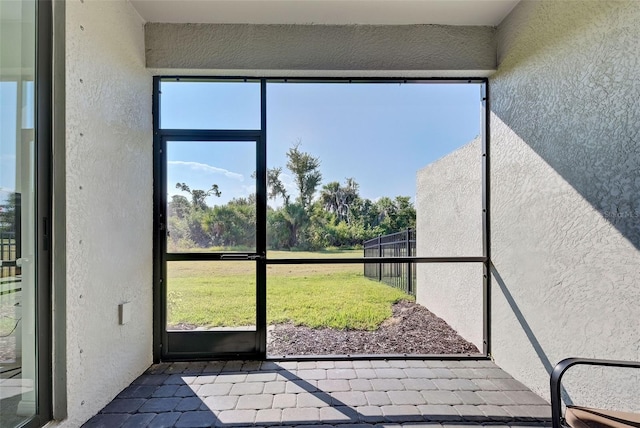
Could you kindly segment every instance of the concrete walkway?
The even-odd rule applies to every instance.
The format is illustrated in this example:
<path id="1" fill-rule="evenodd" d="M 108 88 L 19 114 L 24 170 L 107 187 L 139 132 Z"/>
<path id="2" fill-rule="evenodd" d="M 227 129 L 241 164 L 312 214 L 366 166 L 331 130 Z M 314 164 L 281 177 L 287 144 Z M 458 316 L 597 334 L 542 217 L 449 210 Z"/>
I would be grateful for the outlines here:
<path id="1" fill-rule="evenodd" d="M 490 361 L 388 360 L 364 360 L 360 361 L 337 361 L 267 362 L 245 361 L 179 363 L 164 363 L 153 366 L 123 391 L 97 415 L 86 423 L 84 427 L 153 427 L 300 426 L 312 425 L 316 428 L 339 425 L 343 428 L 354 428 L 427 425 L 432 428 L 439 425 L 550 426 L 550 405 Z"/>

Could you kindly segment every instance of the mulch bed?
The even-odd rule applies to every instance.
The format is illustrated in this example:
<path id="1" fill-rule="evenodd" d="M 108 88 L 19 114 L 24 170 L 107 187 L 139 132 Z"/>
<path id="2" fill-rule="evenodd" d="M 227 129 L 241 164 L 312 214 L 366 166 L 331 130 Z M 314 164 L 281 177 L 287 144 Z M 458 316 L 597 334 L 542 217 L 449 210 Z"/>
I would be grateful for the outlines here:
<path id="1" fill-rule="evenodd" d="M 477 347 L 464 339 L 444 321 L 422 306 L 408 301 L 400 301 L 393 306 L 393 316 L 388 319 L 375 331 L 349 330 L 338 330 L 327 328 L 316 329 L 290 324 L 280 324 L 275 326 L 269 335 L 268 354 L 272 356 L 311 355 L 395 354 L 479 354 Z"/>

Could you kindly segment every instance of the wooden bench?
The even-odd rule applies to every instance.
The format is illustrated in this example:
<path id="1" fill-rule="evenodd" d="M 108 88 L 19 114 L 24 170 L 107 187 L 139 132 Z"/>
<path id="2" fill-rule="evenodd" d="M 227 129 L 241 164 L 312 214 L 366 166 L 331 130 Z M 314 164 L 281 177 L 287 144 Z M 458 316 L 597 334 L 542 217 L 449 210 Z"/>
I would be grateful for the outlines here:
<path id="1" fill-rule="evenodd" d="M 562 414 L 561 383 L 562 377 L 569 368 L 576 365 L 583 365 L 615 367 L 640 368 L 640 362 L 576 358 L 569 358 L 559 362 L 555 367 L 551 375 L 550 383 L 551 389 L 552 422 L 553 428 L 569 427 L 574 428 L 603 428 L 607 427 L 624 428 L 640 428 L 640 414 L 604 409 L 592 408 L 577 406 L 567 406 L 564 418 Z"/>

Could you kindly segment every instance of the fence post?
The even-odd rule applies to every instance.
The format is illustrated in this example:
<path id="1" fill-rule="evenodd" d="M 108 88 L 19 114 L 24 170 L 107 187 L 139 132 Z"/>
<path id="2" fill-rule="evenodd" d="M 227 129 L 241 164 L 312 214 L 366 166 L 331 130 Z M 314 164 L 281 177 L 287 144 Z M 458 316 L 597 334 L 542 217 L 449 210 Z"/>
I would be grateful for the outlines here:
<path id="1" fill-rule="evenodd" d="M 407 278 L 408 290 L 408 294 L 412 295 L 413 293 L 412 267 L 412 263 L 411 262 L 407 262 Z M 411 252 L 410 231 L 409 227 L 406 231 L 406 239 L 407 257 L 411 257 L 412 256 Z"/>
<path id="2" fill-rule="evenodd" d="M 381 237 L 379 234 L 378 239 L 378 257 L 382 257 L 383 254 L 382 249 Z M 383 281 L 382 280 L 382 263 L 378 263 L 378 270 L 379 282 Z"/>

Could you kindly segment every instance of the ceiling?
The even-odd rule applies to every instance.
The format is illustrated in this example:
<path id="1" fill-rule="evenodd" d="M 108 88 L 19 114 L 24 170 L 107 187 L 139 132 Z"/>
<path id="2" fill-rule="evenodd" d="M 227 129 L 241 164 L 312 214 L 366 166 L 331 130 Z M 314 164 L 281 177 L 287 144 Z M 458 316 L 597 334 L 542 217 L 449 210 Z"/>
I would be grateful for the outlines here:
<path id="1" fill-rule="evenodd" d="M 390 25 L 427 24 L 456 25 L 474 25 L 497 26 L 520 0 L 130 0 L 143 19 L 148 22 L 177 23 L 226 23 L 261 24 L 318 24 L 333 25 L 356 24 Z"/>

